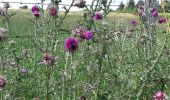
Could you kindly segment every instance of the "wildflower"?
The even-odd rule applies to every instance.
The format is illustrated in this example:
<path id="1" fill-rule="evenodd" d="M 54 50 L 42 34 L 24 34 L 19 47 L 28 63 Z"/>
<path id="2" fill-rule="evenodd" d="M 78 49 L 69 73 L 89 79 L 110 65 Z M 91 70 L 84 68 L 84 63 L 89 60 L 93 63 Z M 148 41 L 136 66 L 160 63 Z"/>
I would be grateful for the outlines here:
<path id="1" fill-rule="evenodd" d="M 43 55 L 43 64 L 47 65 L 52 64 L 54 64 L 55 60 L 55 57 L 50 54 L 46 53 Z"/>
<path id="2" fill-rule="evenodd" d="M 82 95 L 81 100 L 86 100 L 86 98 L 87 97 L 83 96 Z"/>
<path id="3" fill-rule="evenodd" d="M 21 68 L 19 71 L 22 76 L 24 76 L 28 74 L 28 70 L 24 68 Z"/>
<path id="4" fill-rule="evenodd" d="M 81 26 L 78 26 L 75 30 L 75 34 L 79 34 L 83 32 L 84 32 L 85 29 Z"/>
<path id="5" fill-rule="evenodd" d="M 68 51 L 72 53 L 76 51 L 78 48 L 78 43 L 77 39 L 73 38 L 67 38 L 65 42 L 65 47 Z"/>
<path id="6" fill-rule="evenodd" d="M 75 6 L 79 7 L 80 8 L 84 8 L 86 6 L 85 2 L 86 4 L 85 0 L 75 0 Z"/>
<path id="7" fill-rule="evenodd" d="M 92 38 L 93 36 L 93 35 L 92 31 L 86 31 L 84 34 L 84 38 L 88 40 Z"/>
<path id="8" fill-rule="evenodd" d="M 6 84 L 5 78 L 2 76 L 0 76 L 0 88 L 3 88 Z"/>
<path id="9" fill-rule="evenodd" d="M 159 19 L 159 23 L 161 24 L 162 23 L 166 23 L 166 17 L 163 16 L 163 17 Z"/>
<path id="10" fill-rule="evenodd" d="M 49 14 L 54 17 L 55 16 L 57 15 L 58 11 L 59 10 L 55 7 L 49 7 L 48 10 Z"/>
<path id="11" fill-rule="evenodd" d="M 3 41 L 5 38 L 5 34 L 9 31 L 7 29 L 3 28 L 0 27 L 0 41 Z"/>
<path id="12" fill-rule="evenodd" d="M 32 11 L 33 15 L 37 18 L 40 17 L 40 8 L 39 7 L 35 5 L 35 6 L 32 7 Z"/>
<path id="13" fill-rule="evenodd" d="M 158 12 L 156 8 L 154 8 L 151 10 L 151 14 L 153 17 L 157 17 L 158 16 Z"/>
<path id="14" fill-rule="evenodd" d="M 132 19 L 130 22 L 132 26 L 137 26 L 137 24 L 138 24 L 136 20 Z"/>
<path id="15" fill-rule="evenodd" d="M 93 20 L 102 20 L 103 18 L 103 14 L 100 12 L 95 12 L 95 14 L 93 18 L 95 19 Z"/>
<path id="16" fill-rule="evenodd" d="M 154 99 L 155 100 L 167 100 L 167 97 L 165 93 L 161 91 L 159 91 L 155 93 L 153 97 Z"/>

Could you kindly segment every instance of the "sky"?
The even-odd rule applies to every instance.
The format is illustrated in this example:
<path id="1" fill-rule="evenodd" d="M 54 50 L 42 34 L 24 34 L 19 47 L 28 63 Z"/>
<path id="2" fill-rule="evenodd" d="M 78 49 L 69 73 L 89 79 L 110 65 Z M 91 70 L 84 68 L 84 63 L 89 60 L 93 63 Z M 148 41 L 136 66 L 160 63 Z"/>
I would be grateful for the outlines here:
<path id="1" fill-rule="evenodd" d="M 0 0 L 2 3 L 2 1 L 5 2 L 16 2 L 31 3 L 38 3 L 42 0 Z M 18 9 L 20 7 L 26 5 L 24 4 L 18 4 L 10 3 L 11 10 L 12 9 Z M 111 4 L 115 5 L 119 5 L 121 1 L 125 3 L 123 4 L 126 4 L 128 0 L 113 0 L 113 3 Z M 62 4 L 71 4 L 72 0 L 62 0 Z M 70 10 L 75 11 L 79 11 L 84 9 L 80 9 L 76 7 L 72 7 L 72 9 Z M 90 3 L 94 0 L 86 0 L 87 4 L 92 4 Z M 45 0 L 45 4 L 49 4 L 51 0 Z M 33 6 L 35 6 L 30 4 L 26 6 L 30 7 L 29 8 L 29 9 Z M 117 6 L 111 8 L 114 10 L 117 9 Z M 3 5 L 4 4 L 0 3 L 0 7 L 3 7 Z M 136 2 L 139 0 L 134 0 Z M 62 8 L 62 6 L 59 7 Z M 45 8 L 47 7 L 46 5 Z"/>

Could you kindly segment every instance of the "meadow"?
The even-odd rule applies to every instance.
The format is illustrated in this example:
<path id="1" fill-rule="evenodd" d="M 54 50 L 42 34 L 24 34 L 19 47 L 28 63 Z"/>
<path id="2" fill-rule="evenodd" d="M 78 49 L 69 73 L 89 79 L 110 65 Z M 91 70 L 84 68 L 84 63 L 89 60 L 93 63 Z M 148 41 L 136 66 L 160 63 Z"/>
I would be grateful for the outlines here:
<path id="1" fill-rule="evenodd" d="M 169 75 L 170 67 L 170 51 L 167 50 L 170 48 L 169 37 L 167 29 L 168 27 L 166 23 L 162 24 L 157 23 L 155 26 L 151 26 L 145 27 L 145 25 L 136 15 L 125 13 L 110 13 L 101 20 L 93 22 L 92 27 L 89 21 L 84 19 L 84 12 L 69 12 L 65 19 L 61 22 L 60 16 L 64 16 L 64 12 L 58 12 L 58 17 L 57 19 L 47 16 L 43 16 L 38 19 L 35 18 L 30 10 L 19 10 L 17 11 L 9 11 L 9 14 L 16 12 L 15 16 L 11 17 L 9 23 L 6 23 L 1 17 L 0 26 L 5 28 L 10 27 L 10 29 L 4 41 L 0 41 L 0 67 L 1 65 L 0 75 L 4 76 L 6 81 L 5 87 L 1 87 L 0 90 L 1 100 L 79 100 L 84 97 L 88 100 L 152 100 L 154 95 L 157 91 L 161 91 L 165 92 L 167 96 L 170 96 L 170 73 Z M 93 33 L 93 39 L 83 39 L 72 32 L 78 27 L 76 26 L 83 26 L 86 30 L 90 29 Z M 70 37 L 75 37 L 79 41 L 77 50 L 73 52 L 68 51 L 65 46 L 65 40 Z M 55 59 L 54 63 L 48 64 L 43 63 L 45 59 L 44 54 L 48 54 L 51 58 L 46 60 Z M 136 20 L 138 24 L 135 26 L 131 25 L 131 20 Z M 164 13 L 159 15 L 164 16 Z M 147 33 L 147 37 L 146 35 L 142 33 Z"/>

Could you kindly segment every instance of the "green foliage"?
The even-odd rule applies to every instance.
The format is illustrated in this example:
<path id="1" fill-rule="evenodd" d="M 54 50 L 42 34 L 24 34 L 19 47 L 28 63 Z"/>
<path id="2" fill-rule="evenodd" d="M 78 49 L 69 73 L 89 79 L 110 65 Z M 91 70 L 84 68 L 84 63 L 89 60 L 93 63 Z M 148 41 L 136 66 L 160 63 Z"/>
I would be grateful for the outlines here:
<path id="1" fill-rule="evenodd" d="M 29 6 L 25 5 L 21 7 L 19 8 L 21 9 L 28 9 L 28 7 Z"/>
<path id="2" fill-rule="evenodd" d="M 117 12 L 126 13 L 136 14 L 137 10 L 137 8 L 136 8 L 134 0 L 130 0 L 127 5 L 127 7 L 124 7 L 126 6 L 122 3 L 124 2 L 121 2 L 118 9 L 117 8 Z"/>
<path id="3" fill-rule="evenodd" d="M 119 6 L 118 10 L 121 11 L 124 9 L 125 6 L 122 1 Z"/>
<path id="4" fill-rule="evenodd" d="M 134 0 L 129 0 L 128 4 L 128 8 L 133 9 L 135 8 L 135 4 Z"/>
<path id="5" fill-rule="evenodd" d="M 164 6 L 165 12 L 166 12 L 170 13 L 170 1 L 166 0 L 164 2 Z M 161 4 L 159 4 L 158 9 L 159 12 L 162 13 L 163 13 L 163 8 L 162 10 Z"/>

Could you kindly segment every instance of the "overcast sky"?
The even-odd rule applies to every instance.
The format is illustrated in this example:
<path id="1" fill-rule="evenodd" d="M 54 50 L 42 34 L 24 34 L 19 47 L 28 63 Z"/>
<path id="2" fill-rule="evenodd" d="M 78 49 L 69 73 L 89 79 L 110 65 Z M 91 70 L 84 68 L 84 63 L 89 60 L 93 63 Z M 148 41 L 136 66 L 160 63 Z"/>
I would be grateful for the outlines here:
<path id="1" fill-rule="evenodd" d="M 32 3 L 37 3 L 41 1 L 42 0 L 0 0 L 0 1 L 7 2 L 17 2 Z M 10 3 L 10 5 L 12 9 L 16 9 L 20 7 L 26 5 L 24 4 L 14 4 Z M 121 1 L 125 2 L 123 3 L 126 4 L 128 0 L 112 0 L 116 2 L 111 3 L 116 5 L 120 4 Z M 62 4 L 70 4 L 72 0 L 62 0 Z M 74 7 L 70 10 L 76 11 L 81 10 L 83 9 L 76 8 L 78 7 Z M 87 4 L 92 4 L 90 3 L 94 0 L 86 0 Z M 49 4 L 51 0 L 45 0 L 45 3 L 48 4 Z M 30 8 L 34 5 L 30 5 L 29 3 L 28 7 Z M 118 7 L 112 7 L 112 9 L 116 9 Z M 0 7 L 2 7 L 2 5 L 4 4 L 0 3 Z M 135 0 L 136 3 L 138 0 Z M 62 9 L 62 6 L 61 7 Z"/>

